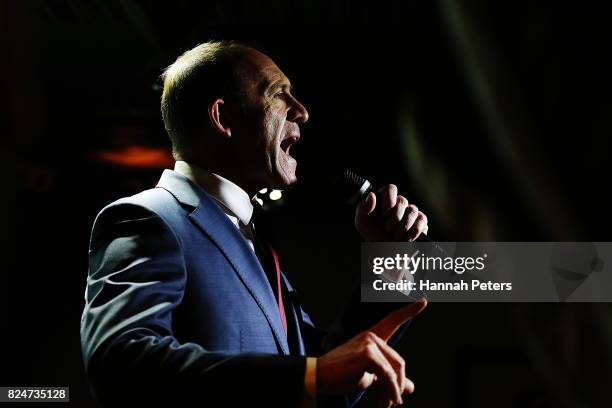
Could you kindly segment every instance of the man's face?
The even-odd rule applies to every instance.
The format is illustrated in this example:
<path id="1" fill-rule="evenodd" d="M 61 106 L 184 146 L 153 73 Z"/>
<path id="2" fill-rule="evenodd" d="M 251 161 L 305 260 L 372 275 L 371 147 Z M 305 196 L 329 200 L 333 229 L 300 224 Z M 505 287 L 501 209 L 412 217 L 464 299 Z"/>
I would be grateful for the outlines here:
<path id="1" fill-rule="evenodd" d="M 240 126 L 239 155 L 246 171 L 252 171 L 253 182 L 265 187 L 285 189 L 297 181 L 296 174 L 297 162 L 290 152 L 291 148 L 300 138 L 299 124 L 305 123 L 308 119 L 308 113 L 305 108 L 292 94 L 289 80 L 270 58 L 252 49 L 247 55 L 242 66 L 245 90 L 245 120 Z"/>

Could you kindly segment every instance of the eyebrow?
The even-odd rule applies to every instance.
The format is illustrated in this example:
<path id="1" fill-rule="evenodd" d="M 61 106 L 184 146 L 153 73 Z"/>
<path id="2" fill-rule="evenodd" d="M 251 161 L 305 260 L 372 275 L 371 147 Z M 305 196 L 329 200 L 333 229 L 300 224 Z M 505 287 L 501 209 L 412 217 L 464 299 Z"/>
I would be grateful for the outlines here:
<path id="1" fill-rule="evenodd" d="M 268 91 L 269 90 L 281 88 L 288 88 L 290 92 L 294 92 L 295 88 L 288 80 L 283 79 L 279 79 L 279 80 L 273 82 L 267 86 Z"/>

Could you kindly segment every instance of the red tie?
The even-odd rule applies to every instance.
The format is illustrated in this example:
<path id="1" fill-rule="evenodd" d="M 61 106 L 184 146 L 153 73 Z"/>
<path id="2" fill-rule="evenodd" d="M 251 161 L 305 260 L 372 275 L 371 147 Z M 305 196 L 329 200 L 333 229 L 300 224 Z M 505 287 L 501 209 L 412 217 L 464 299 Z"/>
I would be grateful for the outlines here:
<path id="1" fill-rule="evenodd" d="M 276 272 L 276 282 L 277 292 L 278 306 L 280 315 L 286 335 L 287 335 L 287 325 L 286 316 L 283 303 L 282 296 L 281 273 L 280 265 L 278 255 L 275 249 L 270 245 L 269 246 L 270 250 L 272 254 L 275 266 Z"/>
<path id="2" fill-rule="evenodd" d="M 266 275 L 271 275 L 270 255 L 271 253 L 273 259 L 275 272 L 277 305 L 285 333 L 287 336 L 287 324 L 285 311 L 282 296 L 281 272 L 278 254 L 274 248 L 264 239 L 260 236 L 255 227 L 255 218 L 261 218 L 263 213 L 260 207 L 256 205 L 254 208 L 253 216 L 250 223 L 248 224 L 253 238 L 254 246 L 258 254 Z M 273 281 L 274 277 L 268 276 L 272 288 L 274 291 L 274 285 Z M 265 249 L 269 247 L 269 252 Z"/>

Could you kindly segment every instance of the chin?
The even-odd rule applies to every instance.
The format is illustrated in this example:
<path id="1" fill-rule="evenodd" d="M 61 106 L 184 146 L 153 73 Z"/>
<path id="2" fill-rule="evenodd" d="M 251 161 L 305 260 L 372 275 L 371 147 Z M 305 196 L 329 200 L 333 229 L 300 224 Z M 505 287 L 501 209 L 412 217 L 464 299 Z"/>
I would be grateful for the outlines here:
<path id="1" fill-rule="evenodd" d="M 297 177 L 294 176 L 291 180 L 286 183 L 284 189 L 289 189 L 296 185 L 298 181 Z"/>
<path id="2" fill-rule="evenodd" d="M 278 178 L 273 188 L 276 189 L 280 190 L 284 190 L 289 189 L 297 183 L 297 177 L 293 176 L 294 177 L 288 178 L 283 175 Z"/>
<path id="3" fill-rule="evenodd" d="M 279 169 L 276 173 L 274 180 L 274 184 L 273 188 L 283 190 L 290 188 L 297 183 L 298 179 L 297 179 L 295 171 L 283 171 L 283 169 Z"/>

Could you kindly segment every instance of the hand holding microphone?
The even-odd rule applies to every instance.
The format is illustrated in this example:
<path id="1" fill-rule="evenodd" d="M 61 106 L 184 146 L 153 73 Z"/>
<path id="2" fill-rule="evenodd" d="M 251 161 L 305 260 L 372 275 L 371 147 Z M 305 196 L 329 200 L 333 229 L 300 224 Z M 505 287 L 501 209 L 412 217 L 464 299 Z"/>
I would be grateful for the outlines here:
<path id="1" fill-rule="evenodd" d="M 347 169 L 343 174 L 338 184 L 341 196 L 348 204 L 357 205 L 355 212 L 355 227 L 365 241 L 392 242 L 414 241 L 421 237 L 428 241 L 425 237 L 428 231 L 428 221 L 426 215 L 404 197 L 398 193 L 397 185 L 389 184 L 382 187 L 375 192 L 370 182 Z"/>
<path id="2" fill-rule="evenodd" d="M 378 196 L 372 192 L 368 193 L 365 199 L 360 202 L 356 209 L 355 216 L 355 226 L 365 241 L 394 241 L 399 242 L 416 240 L 422 234 L 427 234 L 428 229 L 427 218 L 416 205 L 412 204 L 403 196 L 398 194 L 396 185 L 390 184 L 378 189 Z M 373 216 L 377 207 L 380 207 L 380 217 Z"/>

